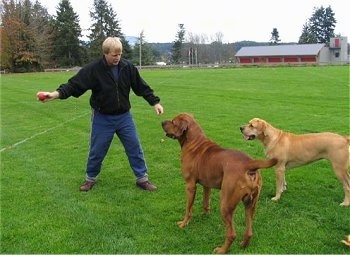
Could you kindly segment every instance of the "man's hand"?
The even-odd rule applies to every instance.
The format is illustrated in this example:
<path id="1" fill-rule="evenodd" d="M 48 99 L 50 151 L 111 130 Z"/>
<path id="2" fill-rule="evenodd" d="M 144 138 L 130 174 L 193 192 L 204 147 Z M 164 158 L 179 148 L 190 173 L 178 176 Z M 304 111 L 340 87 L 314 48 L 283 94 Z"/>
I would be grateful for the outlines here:
<path id="1" fill-rule="evenodd" d="M 164 113 L 164 110 L 161 104 L 159 103 L 157 104 L 154 105 L 155 112 L 156 110 L 157 115 L 160 115 Z"/>
<path id="2" fill-rule="evenodd" d="M 59 98 L 59 94 L 58 91 L 50 92 L 45 92 L 41 91 L 36 94 L 37 99 L 43 102 L 45 102 L 53 100 Z"/>

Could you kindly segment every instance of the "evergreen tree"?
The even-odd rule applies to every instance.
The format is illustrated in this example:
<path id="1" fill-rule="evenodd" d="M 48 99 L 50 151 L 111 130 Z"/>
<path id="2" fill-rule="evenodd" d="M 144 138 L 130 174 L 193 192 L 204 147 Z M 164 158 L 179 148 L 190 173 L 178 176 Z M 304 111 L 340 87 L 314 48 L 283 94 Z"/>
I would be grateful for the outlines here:
<path id="1" fill-rule="evenodd" d="M 311 18 L 310 19 L 310 27 L 311 31 L 315 34 L 318 43 L 324 43 L 329 44 L 330 38 L 334 37 L 334 30 L 336 22 L 336 20 L 334 16 L 335 15 L 330 6 L 326 8 L 325 9 L 322 5 L 320 8 L 315 8 L 314 12 Z"/>
<path id="2" fill-rule="evenodd" d="M 127 58 L 131 58 L 131 49 L 129 44 L 125 38 L 121 30 L 117 16 L 110 3 L 108 3 L 104 0 L 94 0 L 93 9 L 90 13 L 90 17 L 93 22 L 90 35 L 87 37 L 90 39 L 89 48 L 89 53 L 90 59 L 94 59 L 101 56 L 102 52 L 102 44 L 104 40 L 108 37 L 118 37 L 121 39 L 123 46 L 123 57 Z"/>
<path id="3" fill-rule="evenodd" d="M 47 9 L 42 6 L 38 0 L 36 0 L 33 6 L 31 17 L 32 19 L 30 26 L 34 32 L 35 36 L 35 40 L 37 51 L 37 53 L 40 57 L 41 64 L 45 67 L 52 67 L 52 52 L 54 48 L 53 44 L 54 36 L 54 32 L 53 17 L 48 13 Z"/>
<path id="4" fill-rule="evenodd" d="M 273 44 L 273 45 L 277 45 L 281 40 L 279 38 L 279 33 L 277 29 L 278 28 L 273 28 L 273 31 L 271 33 L 270 45 Z"/>
<path id="5" fill-rule="evenodd" d="M 182 59 L 182 52 L 184 40 L 185 35 L 185 31 L 184 24 L 179 24 L 179 30 L 177 33 L 177 35 L 172 48 L 172 62 L 175 64 L 180 64 Z"/>
<path id="6" fill-rule="evenodd" d="M 302 34 L 301 35 L 298 42 L 300 44 L 312 44 L 317 43 L 317 39 L 315 35 L 315 34 L 312 33 L 310 27 L 308 23 L 305 23 L 303 26 Z"/>
<path id="7" fill-rule="evenodd" d="M 55 26 L 55 33 L 53 57 L 57 63 L 61 66 L 66 67 L 70 67 L 82 64 L 82 51 L 80 39 L 81 35 L 81 29 L 79 23 L 79 17 L 74 11 L 69 0 L 61 0 L 57 8 L 56 14 L 56 18 L 54 22 Z"/>
<path id="8" fill-rule="evenodd" d="M 134 64 L 141 66 L 153 65 L 155 63 L 152 48 L 145 40 L 144 34 L 143 31 L 140 34 L 140 36 L 138 41 L 134 46 L 133 52 L 133 56 L 132 60 Z M 141 60 L 141 64 L 140 62 Z"/>
<path id="9" fill-rule="evenodd" d="M 334 30 L 336 22 L 335 15 L 330 6 L 326 8 L 322 6 L 318 8 L 315 7 L 313 13 L 311 17 L 308 21 L 303 27 L 302 34 L 299 39 L 299 43 L 322 43 L 329 44 L 330 38 L 335 37 Z"/>

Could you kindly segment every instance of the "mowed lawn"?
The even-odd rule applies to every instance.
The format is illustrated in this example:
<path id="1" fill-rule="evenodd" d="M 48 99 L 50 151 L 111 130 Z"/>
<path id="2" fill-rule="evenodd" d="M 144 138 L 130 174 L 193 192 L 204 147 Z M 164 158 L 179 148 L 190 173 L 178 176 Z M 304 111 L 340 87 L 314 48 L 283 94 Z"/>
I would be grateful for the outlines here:
<path id="1" fill-rule="evenodd" d="M 35 96 L 37 91 L 53 91 L 75 73 L 70 72 L 52 73 L 6 74 L 1 76 L 1 246 L 0 253 L 107 254 L 201 254 L 210 253 L 224 241 L 225 230 L 221 219 L 218 189 L 212 192 L 211 215 L 203 215 L 201 207 L 202 189 L 198 186 L 192 221 L 185 229 L 178 228 L 176 223 L 184 217 L 185 203 L 185 189 L 180 170 L 180 147 L 178 142 L 164 136 L 160 121 L 172 118 L 178 113 L 185 112 L 192 113 L 208 136 L 222 146 L 244 151 L 255 158 L 265 158 L 262 144 L 257 141 L 245 141 L 238 128 L 254 117 L 263 118 L 276 127 L 294 133 L 318 132 L 329 131 L 345 135 L 349 134 L 349 66 L 304 67 L 278 67 L 215 69 L 181 69 L 141 70 L 142 75 L 160 97 L 165 110 L 164 116 L 157 116 L 152 108 L 141 98 L 131 95 L 132 110 L 145 154 L 151 181 L 158 186 L 157 192 L 146 192 L 136 188 L 134 178 L 119 140 L 115 138 L 105 160 L 97 185 L 88 193 L 79 193 L 79 187 L 84 179 L 86 159 L 88 153 L 90 125 L 89 92 L 80 98 L 71 98 L 43 104 L 37 101 Z M 350 235 L 350 207 L 339 207 L 344 197 L 343 187 L 335 176 L 329 162 L 322 160 L 287 172 L 288 189 L 277 203 L 270 200 L 275 191 L 275 177 L 273 169 L 262 170 L 263 186 L 254 222 L 252 243 L 245 249 L 239 248 L 245 226 L 243 205 L 237 208 L 234 220 L 238 236 L 228 252 L 232 254 L 348 254 L 350 249 L 339 241 Z"/>

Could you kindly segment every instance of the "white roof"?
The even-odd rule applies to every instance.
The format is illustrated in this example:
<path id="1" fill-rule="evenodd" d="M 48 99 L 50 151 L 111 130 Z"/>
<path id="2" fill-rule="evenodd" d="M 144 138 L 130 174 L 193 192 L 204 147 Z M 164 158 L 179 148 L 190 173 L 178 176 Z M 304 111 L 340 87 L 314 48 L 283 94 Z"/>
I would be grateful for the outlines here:
<path id="1" fill-rule="evenodd" d="M 280 56 L 313 55 L 318 55 L 319 51 L 326 45 L 322 44 L 299 44 L 295 45 L 286 45 L 264 46 L 259 46 L 243 47 L 237 52 L 235 56 L 238 57 L 242 57 L 247 56 L 245 57 L 264 56 Z"/>

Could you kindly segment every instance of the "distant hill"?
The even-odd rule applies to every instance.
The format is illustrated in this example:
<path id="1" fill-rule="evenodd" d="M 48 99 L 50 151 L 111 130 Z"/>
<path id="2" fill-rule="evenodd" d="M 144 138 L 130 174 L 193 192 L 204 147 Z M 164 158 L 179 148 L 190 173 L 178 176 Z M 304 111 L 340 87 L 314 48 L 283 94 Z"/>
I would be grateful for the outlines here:
<path id="1" fill-rule="evenodd" d="M 237 52 L 240 48 L 244 47 L 253 46 L 267 46 L 271 44 L 268 42 L 260 42 L 244 40 L 245 41 L 239 41 L 232 43 L 228 43 L 228 44 L 233 46 L 234 50 Z M 152 43 L 148 42 L 146 43 L 152 46 L 152 47 L 161 53 L 168 52 L 170 52 L 174 43 L 173 42 L 163 43 Z M 139 38 L 135 36 L 125 36 L 125 38 L 129 43 L 132 47 L 137 43 L 138 43 Z M 297 44 L 294 42 L 290 42 L 292 43 L 280 43 L 283 44 Z"/>
<path id="2" fill-rule="evenodd" d="M 161 55 L 167 55 L 171 53 L 173 45 L 173 43 L 148 43 L 149 45 Z"/>
<path id="3" fill-rule="evenodd" d="M 139 38 L 134 36 L 125 36 L 125 38 L 129 43 L 130 46 L 133 46 L 138 42 Z"/>
<path id="4" fill-rule="evenodd" d="M 172 50 L 174 43 L 175 42 L 163 43 L 152 43 L 146 42 L 153 50 L 155 54 L 157 59 L 168 59 L 171 55 Z M 245 40 L 247 41 L 239 41 L 232 43 L 225 44 L 225 47 L 232 48 L 235 53 L 239 51 L 242 47 L 257 46 L 268 46 L 270 42 L 259 42 L 251 41 Z M 125 36 L 125 38 L 129 43 L 131 47 L 135 46 L 135 44 L 139 42 L 138 41 L 139 38 L 135 36 Z M 296 44 L 294 43 L 286 43 L 289 44 Z"/>
<path id="5" fill-rule="evenodd" d="M 269 42 L 263 42 L 247 41 L 237 41 L 239 42 L 231 43 L 235 52 L 238 52 L 242 47 L 257 46 L 265 46 L 269 45 Z"/>
<path id="6" fill-rule="evenodd" d="M 240 42 L 230 43 L 227 45 L 231 46 L 234 50 L 236 53 L 240 48 L 250 46 L 266 46 L 270 44 L 268 42 L 264 42 L 246 41 L 238 41 Z M 162 55 L 164 55 L 169 54 L 172 50 L 173 45 L 174 43 L 172 42 L 170 43 L 148 43 L 150 46 Z"/>
<path id="7" fill-rule="evenodd" d="M 271 44 L 268 42 L 264 42 L 246 41 L 237 41 L 237 42 L 225 44 L 232 46 L 232 47 L 236 53 L 237 52 L 243 47 L 256 46 L 267 46 Z M 174 43 L 172 42 L 170 43 L 147 43 L 153 48 L 161 54 L 168 53 L 172 51 L 172 48 Z M 297 44 L 293 42 L 290 43 L 281 43 L 281 45 L 284 44 Z"/>

